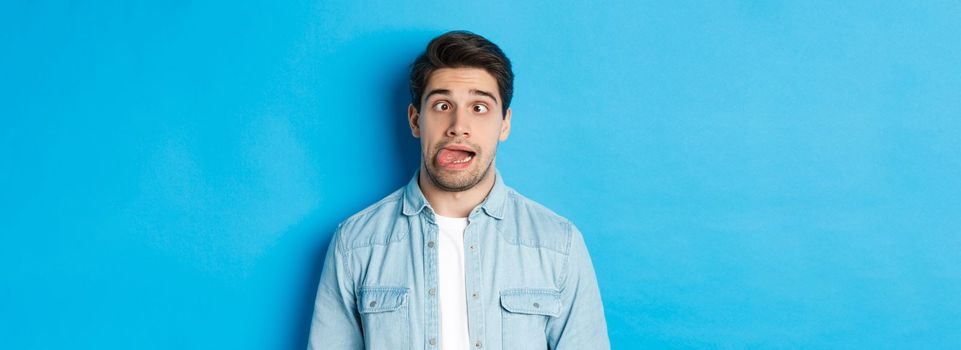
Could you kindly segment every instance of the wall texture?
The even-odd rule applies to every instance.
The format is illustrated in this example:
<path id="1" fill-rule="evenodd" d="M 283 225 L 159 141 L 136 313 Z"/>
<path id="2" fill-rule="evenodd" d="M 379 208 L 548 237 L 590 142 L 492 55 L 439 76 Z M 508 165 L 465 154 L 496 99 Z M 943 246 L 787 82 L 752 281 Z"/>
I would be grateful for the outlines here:
<path id="1" fill-rule="evenodd" d="M 303 349 L 322 257 L 335 224 L 408 181 L 416 165 L 419 151 L 405 124 L 407 65 L 430 38 L 450 29 L 468 29 L 490 37 L 513 59 L 517 76 L 512 137 L 500 147 L 498 164 L 509 185 L 574 221 L 584 233 L 597 269 L 614 348 L 961 348 L 961 4 L 957 1 L 894 2 L 830 1 L 717 1 L 584 3 L 537 2 L 289 1 L 50 2 L 14 0 L 0 3 L 0 345 L 4 349 Z"/>

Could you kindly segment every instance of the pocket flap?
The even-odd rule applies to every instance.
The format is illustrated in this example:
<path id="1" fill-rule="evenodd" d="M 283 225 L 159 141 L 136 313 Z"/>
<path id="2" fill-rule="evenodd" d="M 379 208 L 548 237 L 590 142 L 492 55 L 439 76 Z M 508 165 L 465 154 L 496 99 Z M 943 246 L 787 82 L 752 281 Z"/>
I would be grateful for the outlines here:
<path id="1" fill-rule="evenodd" d="M 374 313 L 392 311 L 396 310 L 405 304 L 409 289 L 400 287 L 362 287 L 360 291 L 360 300 L 359 311 L 362 313 Z"/>
<path id="2" fill-rule="evenodd" d="M 501 306 L 509 312 L 516 313 L 542 315 L 554 317 L 558 316 L 561 308 L 560 293 L 557 291 L 549 289 L 512 289 L 500 291 Z"/>

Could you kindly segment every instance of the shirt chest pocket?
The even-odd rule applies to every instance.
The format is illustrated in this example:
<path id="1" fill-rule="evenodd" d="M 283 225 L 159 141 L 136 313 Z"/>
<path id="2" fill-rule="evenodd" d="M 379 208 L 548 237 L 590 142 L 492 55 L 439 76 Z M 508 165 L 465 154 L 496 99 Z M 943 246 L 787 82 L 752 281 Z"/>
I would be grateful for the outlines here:
<path id="1" fill-rule="evenodd" d="M 548 348 L 546 329 L 548 319 L 559 315 L 561 308 L 560 292 L 550 289 L 511 289 L 501 291 L 500 298 L 502 309 L 502 336 L 504 349 L 528 349 L 535 350 Z"/>
<path id="2" fill-rule="evenodd" d="M 400 287 L 362 287 L 360 291 L 358 308 L 361 318 L 365 344 L 365 348 L 373 350 L 382 349 L 398 349 L 405 350 L 410 348 L 410 327 L 408 299 L 408 289 Z"/>

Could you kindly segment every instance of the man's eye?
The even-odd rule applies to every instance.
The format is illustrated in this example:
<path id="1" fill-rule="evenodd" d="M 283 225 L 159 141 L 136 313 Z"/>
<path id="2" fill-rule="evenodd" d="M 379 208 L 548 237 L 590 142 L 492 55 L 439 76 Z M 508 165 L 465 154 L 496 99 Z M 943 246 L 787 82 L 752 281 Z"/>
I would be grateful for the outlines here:
<path id="1" fill-rule="evenodd" d="M 488 111 L 488 107 L 486 105 L 482 105 L 478 104 L 480 105 L 474 105 L 473 108 L 474 112 L 479 113 L 485 113 Z"/>
<path id="2" fill-rule="evenodd" d="M 436 111 L 442 112 L 444 111 L 448 111 L 451 109 L 451 105 L 445 102 L 439 102 L 434 104 L 433 109 Z"/>

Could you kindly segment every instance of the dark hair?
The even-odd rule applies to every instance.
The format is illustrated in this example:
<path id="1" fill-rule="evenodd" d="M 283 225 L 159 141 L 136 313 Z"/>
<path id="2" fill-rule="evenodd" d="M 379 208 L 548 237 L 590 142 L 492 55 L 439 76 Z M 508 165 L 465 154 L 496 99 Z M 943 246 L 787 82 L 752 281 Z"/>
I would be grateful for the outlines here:
<path id="1" fill-rule="evenodd" d="M 506 111 L 510 104 L 513 91 L 513 74 L 510 61 L 498 46 L 481 36 L 467 31 L 451 31 L 433 39 L 427 46 L 424 52 L 412 63 L 410 73 L 410 83 L 411 103 L 419 112 L 421 105 L 421 99 L 427 84 L 427 80 L 434 71 L 441 68 L 463 68 L 468 67 L 484 69 L 496 79 L 502 101 L 502 115 L 506 115 Z"/>

